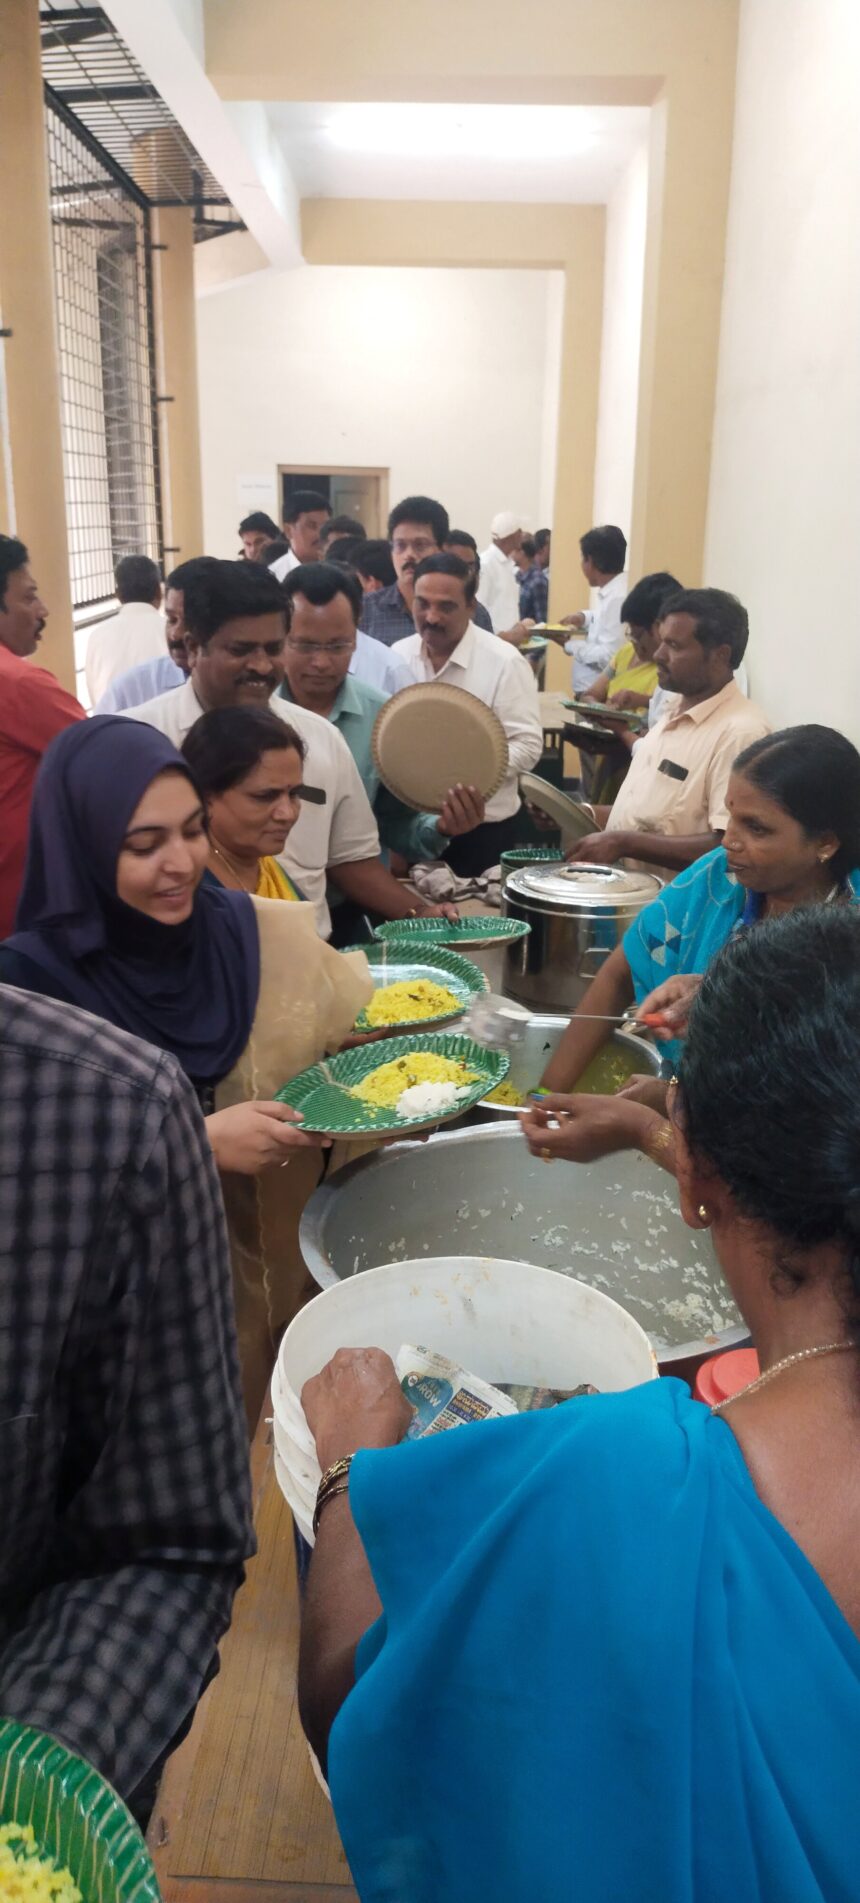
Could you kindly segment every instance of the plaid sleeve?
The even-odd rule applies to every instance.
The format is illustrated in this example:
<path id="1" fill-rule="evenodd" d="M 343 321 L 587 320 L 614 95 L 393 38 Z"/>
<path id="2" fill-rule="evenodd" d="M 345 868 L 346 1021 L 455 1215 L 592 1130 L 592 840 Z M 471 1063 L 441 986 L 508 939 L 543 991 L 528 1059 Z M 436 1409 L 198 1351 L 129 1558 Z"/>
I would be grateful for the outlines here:
<path id="1" fill-rule="evenodd" d="M 0 1710 L 59 1736 L 128 1794 L 152 1766 L 191 1711 L 211 1671 L 246 1559 L 253 1550 L 246 1433 L 241 1402 L 225 1225 L 217 1175 L 195 1094 L 173 1061 L 137 1046 L 151 1060 L 152 1088 L 112 1101 L 109 1085 L 92 1076 L 58 1152 L 57 1178 L 79 1166 L 78 1211 L 58 1186 L 58 1231 L 88 1221 L 83 1188 L 93 1177 L 96 1186 L 91 1243 L 64 1331 L 51 1384 L 52 1411 L 44 1406 L 32 1417 L 44 1451 L 36 1471 L 53 1470 L 49 1512 L 35 1484 L 29 1513 L 45 1527 L 38 1586 L 10 1621 L 0 1656 Z M 21 1343 L 24 1357 L 48 1358 L 44 1329 Z M 75 1237 L 69 1234 L 65 1281 L 71 1278 Z"/>

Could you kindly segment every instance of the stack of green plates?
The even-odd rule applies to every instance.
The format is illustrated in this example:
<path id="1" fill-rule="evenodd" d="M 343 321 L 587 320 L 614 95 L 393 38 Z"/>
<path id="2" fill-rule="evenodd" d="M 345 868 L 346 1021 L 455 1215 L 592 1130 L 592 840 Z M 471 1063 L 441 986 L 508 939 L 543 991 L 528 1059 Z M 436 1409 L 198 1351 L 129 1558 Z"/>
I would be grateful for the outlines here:
<path id="1" fill-rule="evenodd" d="M 54 1860 L 59 1867 L 68 1869 L 85 1903 L 159 1903 L 160 1893 L 155 1873 L 140 1831 L 119 1796 L 93 1768 L 49 1736 L 9 1720 L 0 1720 L 0 1824 L 32 1825 L 39 1853 Z"/>
<path id="2" fill-rule="evenodd" d="M 537 863 L 563 862 L 564 856 L 561 846 L 524 846 L 503 851 L 500 857 L 500 864 L 504 872 Z"/>
<path id="3" fill-rule="evenodd" d="M 350 1139 L 401 1132 L 405 1135 L 461 1116 L 506 1077 L 510 1065 L 507 1053 L 487 1049 L 468 1037 L 450 1032 L 388 1039 L 347 1050 L 304 1071 L 276 1093 L 278 1100 L 302 1112 L 307 1131 Z M 462 1061 L 476 1076 L 451 1110 L 407 1118 L 399 1116 L 395 1108 L 376 1107 L 351 1094 L 351 1088 L 381 1066 L 421 1053 Z"/>
<path id="4" fill-rule="evenodd" d="M 510 942 L 526 936 L 532 929 L 527 922 L 491 914 L 461 918 L 454 924 L 444 918 L 435 916 L 385 922 L 375 928 L 374 937 L 387 942 L 395 941 L 402 946 L 419 944 L 424 951 L 429 944 L 451 946 L 486 945 L 498 942 Z"/>
<path id="5" fill-rule="evenodd" d="M 452 1021 L 466 1010 L 473 999 L 489 989 L 488 980 L 478 967 L 460 955 L 435 945 L 426 949 L 383 942 L 377 945 L 350 948 L 365 952 L 376 991 L 397 983 L 425 980 L 444 987 L 457 999 L 457 1007 L 436 1017 L 402 1020 L 392 1026 L 377 1025 L 368 1020 L 366 1007 L 359 1013 L 354 1027 L 357 1032 L 404 1031 L 414 1025 L 420 1029 Z"/>

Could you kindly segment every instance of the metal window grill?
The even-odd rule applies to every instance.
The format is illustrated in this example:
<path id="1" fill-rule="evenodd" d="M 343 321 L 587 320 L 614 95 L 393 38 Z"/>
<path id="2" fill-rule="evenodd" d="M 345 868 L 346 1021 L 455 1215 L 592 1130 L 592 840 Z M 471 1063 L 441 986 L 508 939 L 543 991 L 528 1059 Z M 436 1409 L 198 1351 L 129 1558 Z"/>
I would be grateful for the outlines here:
<path id="1" fill-rule="evenodd" d="M 79 609 L 113 597 L 115 563 L 126 553 L 143 553 L 162 559 L 148 212 L 122 184 L 58 102 L 47 96 L 46 109 L 61 383 L 63 441 L 73 603 Z"/>
<path id="2" fill-rule="evenodd" d="M 223 192 L 102 8 L 81 0 L 65 5 L 39 0 L 52 214 L 72 596 L 76 611 L 101 604 L 114 596 L 114 566 L 124 553 L 145 553 L 163 562 L 152 297 L 150 207 L 181 205 L 190 207 L 196 241 L 244 227 Z"/>

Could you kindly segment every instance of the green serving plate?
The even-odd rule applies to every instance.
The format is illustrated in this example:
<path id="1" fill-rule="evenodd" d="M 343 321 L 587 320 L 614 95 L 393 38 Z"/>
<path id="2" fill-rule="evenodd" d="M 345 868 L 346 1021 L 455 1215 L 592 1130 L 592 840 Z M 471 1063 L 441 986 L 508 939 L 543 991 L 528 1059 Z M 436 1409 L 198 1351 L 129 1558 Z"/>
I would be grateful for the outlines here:
<path id="1" fill-rule="evenodd" d="M 466 1010 L 474 998 L 489 989 L 488 980 L 478 967 L 457 953 L 435 946 L 425 952 L 383 941 L 377 945 L 350 948 L 365 952 L 376 990 L 404 981 L 412 982 L 424 979 L 447 988 L 457 998 L 457 1010 L 434 1017 L 400 1020 L 396 1025 L 376 1025 L 368 1019 L 366 1006 L 358 1015 L 354 1029 L 361 1033 L 403 1034 L 408 1028 L 424 1029 L 452 1022 Z"/>
<path id="2" fill-rule="evenodd" d="M 39 1851 L 70 1871 L 85 1903 L 160 1903 L 160 1888 L 143 1837 L 126 1807 L 112 1787 L 86 1762 L 70 1753 L 52 1737 L 10 1720 L 0 1720 L 0 1824 L 32 1825 Z"/>
<path id="3" fill-rule="evenodd" d="M 586 721 L 611 721 L 625 724 L 633 728 L 639 727 L 644 731 L 647 726 L 647 714 L 643 711 L 628 709 L 613 709 L 612 703 L 594 703 L 565 699 L 562 704 Z"/>
<path id="4" fill-rule="evenodd" d="M 564 862 L 563 848 L 559 845 L 555 847 L 547 846 L 524 846 L 503 851 L 500 857 L 500 863 L 503 869 L 507 871 L 538 863 Z"/>
<path id="5" fill-rule="evenodd" d="M 527 922 L 490 914 L 461 919 L 455 924 L 441 917 L 428 917 L 385 922 L 374 929 L 375 938 L 386 942 L 397 941 L 400 947 L 418 944 L 422 951 L 431 945 L 455 946 L 460 947 L 470 945 L 482 946 L 499 942 L 511 942 L 526 936 L 532 929 Z"/>
<path id="6" fill-rule="evenodd" d="M 307 1069 L 276 1093 L 277 1099 L 302 1112 L 306 1130 L 347 1139 L 357 1139 L 375 1135 L 407 1134 L 452 1120 L 464 1114 L 508 1075 L 508 1054 L 486 1048 L 467 1037 L 450 1032 L 390 1039 L 350 1049 Z M 351 1088 L 380 1066 L 420 1052 L 429 1052 L 442 1057 L 461 1060 L 477 1074 L 467 1093 L 447 1112 L 408 1118 L 399 1117 L 395 1108 L 375 1107 L 351 1095 Z"/>

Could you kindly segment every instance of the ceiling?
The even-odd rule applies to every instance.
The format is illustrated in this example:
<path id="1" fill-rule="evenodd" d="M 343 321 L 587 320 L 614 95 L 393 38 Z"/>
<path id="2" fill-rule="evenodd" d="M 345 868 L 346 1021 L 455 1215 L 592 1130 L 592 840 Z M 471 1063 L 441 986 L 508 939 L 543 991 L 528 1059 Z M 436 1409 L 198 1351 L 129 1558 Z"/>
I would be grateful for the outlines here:
<path id="1" fill-rule="evenodd" d="M 647 107 L 619 107 L 475 105 L 290 103 L 268 105 L 269 122 L 301 197 L 593 203 L 605 202 L 633 153 L 646 138 L 649 116 Z"/>

